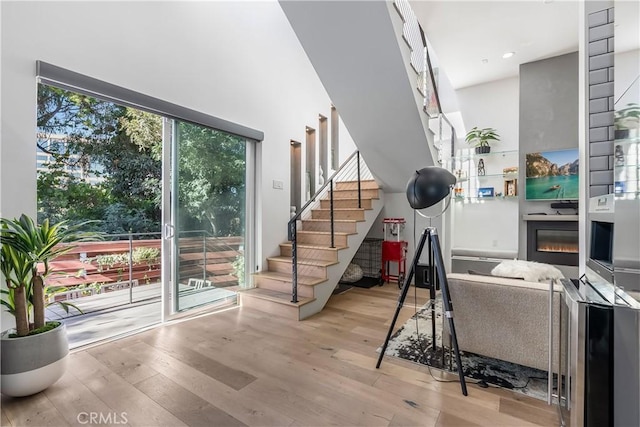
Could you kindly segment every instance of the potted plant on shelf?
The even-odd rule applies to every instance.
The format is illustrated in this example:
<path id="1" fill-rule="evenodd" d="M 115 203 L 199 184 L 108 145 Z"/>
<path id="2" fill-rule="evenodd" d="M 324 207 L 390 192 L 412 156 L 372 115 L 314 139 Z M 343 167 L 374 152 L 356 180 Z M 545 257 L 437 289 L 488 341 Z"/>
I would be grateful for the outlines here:
<path id="1" fill-rule="evenodd" d="M 633 103 L 629 103 L 626 107 L 616 111 L 614 121 L 614 135 L 615 139 L 626 139 L 634 137 L 638 134 L 640 127 L 640 105 Z"/>
<path id="2" fill-rule="evenodd" d="M 11 220 L 0 217 L 0 229 L 1 247 L 0 268 L 7 287 L 1 290 L 2 298 L 0 302 L 15 319 L 16 329 L 3 331 L 0 336 L 1 344 L 1 390 L 3 394 L 11 396 L 25 396 L 37 393 L 47 388 L 61 377 L 65 371 L 68 346 L 64 324 L 60 322 L 45 322 L 45 278 L 51 273 L 50 262 L 73 249 L 73 245 L 64 244 L 82 241 L 95 240 L 99 234 L 80 231 L 88 222 L 70 226 L 64 221 L 51 225 L 47 219 L 38 225 L 29 217 L 23 214 L 20 218 Z M 66 310 L 71 304 L 63 303 Z"/>
<path id="3" fill-rule="evenodd" d="M 491 128 L 487 128 L 479 129 L 478 127 L 474 127 L 466 134 L 465 141 L 470 144 L 475 144 L 475 152 L 478 154 L 484 154 L 490 152 L 490 148 L 489 141 L 499 141 L 500 138 L 495 129 Z"/>

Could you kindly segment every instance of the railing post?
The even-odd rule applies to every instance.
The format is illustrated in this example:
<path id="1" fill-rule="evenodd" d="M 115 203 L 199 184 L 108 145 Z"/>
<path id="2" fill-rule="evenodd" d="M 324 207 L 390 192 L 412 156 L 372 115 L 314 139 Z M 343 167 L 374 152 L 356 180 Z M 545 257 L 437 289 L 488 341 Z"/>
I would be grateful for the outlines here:
<path id="1" fill-rule="evenodd" d="M 333 179 L 331 179 L 330 182 L 330 220 L 331 242 L 331 248 L 335 248 L 334 235 L 334 200 L 333 183 Z"/>
<path id="2" fill-rule="evenodd" d="M 297 271 L 297 220 L 293 220 L 289 222 L 289 235 L 291 239 L 292 245 L 292 298 L 291 303 L 298 303 L 297 290 L 297 284 L 298 280 Z"/>
<path id="3" fill-rule="evenodd" d="M 362 208 L 361 203 L 361 175 L 360 158 L 360 154 L 358 150 L 357 155 L 357 176 L 358 196 L 358 209 Z"/>
<path id="4" fill-rule="evenodd" d="M 207 256 L 206 249 L 206 232 L 203 232 L 203 280 L 206 282 L 207 277 L 206 276 Z"/>
<path id="5" fill-rule="evenodd" d="M 129 303 L 131 304 L 133 300 L 133 244 L 133 238 L 132 231 L 130 228 L 128 237 L 129 239 Z"/>

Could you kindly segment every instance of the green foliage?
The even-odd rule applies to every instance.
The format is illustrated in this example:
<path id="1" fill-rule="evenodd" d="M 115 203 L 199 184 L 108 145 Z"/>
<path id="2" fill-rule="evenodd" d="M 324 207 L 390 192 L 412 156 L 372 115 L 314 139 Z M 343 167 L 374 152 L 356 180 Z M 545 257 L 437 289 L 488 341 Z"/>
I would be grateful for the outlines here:
<path id="1" fill-rule="evenodd" d="M 162 157 L 162 120 L 160 116 L 132 108 L 127 108 L 125 116 L 120 119 L 120 125 L 133 144 L 135 144 L 141 150 L 149 150 L 155 160 L 160 161 Z"/>
<path id="2" fill-rule="evenodd" d="M 0 236 L 2 243 L 0 266 L 7 285 L 7 290 L 2 292 L 2 304 L 16 319 L 17 334 L 22 337 L 30 331 L 29 312 L 32 306 L 34 318 L 34 327 L 39 329 L 44 323 L 44 312 L 46 291 L 43 287 L 45 278 L 51 273 L 49 263 L 74 248 L 70 243 L 94 240 L 98 239 L 100 235 L 83 231 L 87 222 L 71 225 L 64 221 L 53 224 L 45 219 L 39 226 L 31 218 L 23 214 L 20 218 L 11 220 L 0 217 Z M 38 270 L 38 264 L 42 264 L 42 269 Z"/>
<path id="3" fill-rule="evenodd" d="M 160 227 L 161 175 L 161 118 L 154 115 L 57 88 L 40 84 L 38 88 L 38 148 L 54 158 L 46 171 L 38 171 L 38 213 L 40 219 L 49 218 L 53 220 L 103 220 L 94 228 L 111 233 L 123 233 L 133 228 L 138 232 L 158 231 Z M 97 184 L 70 172 L 81 169 L 88 176 L 96 176 L 103 180 Z"/>
<path id="4" fill-rule="evenodd" d="M 134 264 L 149 263 L 155 262 L 160 256 L 160 251 L 158 248 L 150 247 L 138 247 L 133 249 L 132 259 Z"/>
<path id="5" fill-rule="evenodd" d="M 129 262 L 129 251 L 116 254 L 105 254 L 96 256 L 94 260 L 100 271 L 116 266 L 127 265 Z M 135 247 L 131 256 L 133 265 L 136 265 L 144 263 L 150 264 L 156 262 L 160 255 L 160 251 L 158 248 L 144 247 Z"/>
<path id="6" fill-rule="evenodd" d="M 162 118 L 156 115 L 41 84 L 38 87 L 38 147 L 55 158 L 46 171 L 40 171 L 38 178 L 38 194 L 39 218 L 79 220 L 84 219 L 102 220 L 93 226 L 106 233 L 146 232 L 157 232 L 160 228 L 162 133 Z M 205 127 L 177 121 L 177 128 L 179 169 L 174 177 L 178 176 L 181 227 L 185 229 L 205 229 L 217 236 L 243 235 L 244 231 L 245 171 L 245 143 L 244 139 Z M 102 180 L 98 185 L 70 172 L 79 169 Z"/>
<path id="7" fill-rule="evenodd" d="M 495 129 L 491 128 L 487 128 L 479 129 L 478 127 L 474 127 L 466 134 L 465 141 L 470 144 L 475 144 L 476 147 L 489 146 L 489 141 L 499 141 L 500 137 Z"/>
<path id="8" fill-rule="evenodd" d="M 99 220 L 104 218 L 104 214 L 110 206 L 110 200 L 109 191 L 102 185 L 93 185 L 79 179 L 55 166 L 47 172 L 38 174 L 37 184 L 38 206 L 38 221 L 43 221 L 46 217 L 55 222 L 66 220 L 74 222 L 89 219 Z M 96 231 L 100 230 L 104 231 L 105 226 L 97 222 L 92 224 L 92 229 Z"/>
<path id="9" fill-rule="evenodd" d="M 238 254 L 236 258 L 232 264 L 234 271 L 234 275 L 238 280 L 238 284 L 242 287 L 246 287 L 245 280 L 245 259 L 243 254 Z"/>
<path id="10" fill-rule="evenodd" d="M 179 151 L 179 205 L 194 219 L 201 223 L 196 225 L 211 231 L 215 236 L 224 236 L 243 235 L 244 231 L 245 176 L 246 164 L 245 143 L 243 139 L 223 132 L 186 123 L 178 123 Z"/>

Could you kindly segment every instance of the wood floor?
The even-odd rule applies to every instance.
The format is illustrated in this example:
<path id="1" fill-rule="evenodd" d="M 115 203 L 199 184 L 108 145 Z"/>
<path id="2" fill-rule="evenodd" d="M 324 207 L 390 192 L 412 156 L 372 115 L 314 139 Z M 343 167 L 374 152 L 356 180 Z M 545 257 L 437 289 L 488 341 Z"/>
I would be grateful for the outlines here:
<path id="1" fill-rule="evenodd" d="M 156 328 L 121 340 L 74 352 L 70 357 L 70 368 L 64 377 L 46 391 L 27 398 L 15 399 L 2 397 L 1 425 L 21 426 L 114 425 L 148 426 L 477 426 L 498 426 L 559 425 L 555 410 L 540 401 L 497 388 L 482 389 L 470 384 L 468 397 L 461 396 L 459 382 L 436 382 L 424 367 L 387 357 L 379 369 L 375 369 L 378 347 L 382 344 L 396 306 L 398 291 L 396 284 L 368 289 L 357 288 L 332 297 L 323 312 L 301 322 L 291 321 L 246 308 L 240 308 Z M 413 314 L 414 297 L 408 296 L 397 326 Z M 420 289 L 418 305 L 426 303 L 426 294 Z"/>

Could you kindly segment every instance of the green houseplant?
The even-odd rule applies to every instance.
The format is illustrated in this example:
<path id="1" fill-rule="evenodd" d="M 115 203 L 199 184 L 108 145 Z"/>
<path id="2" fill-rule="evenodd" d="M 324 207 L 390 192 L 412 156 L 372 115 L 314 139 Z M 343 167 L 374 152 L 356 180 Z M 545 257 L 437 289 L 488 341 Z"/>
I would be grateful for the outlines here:
<path id="1" fill-rule="evenodd" d="M 59 322 L 45 322 L 45 279 L 51 272 L 50 263 L 58 257 L 70 251 L 74 247 L 70 243 L 95 239 L 100 235 L 81 231 L 87 222 L 71 226 L 65 221 L 51 225 L 47 219 L 39 225 L 24 214 L 18 219 L 11 220 L 0 217 L 1 258 L 0 267 L 7 288 L 1 290 L 2 296 L 1 304 L 15 319 L 15 331 L 4 331 L 1 336 L 2 380 L 2 393 L 11 396 L 23 396 L 33 394 L 43 390 L 60 378 L 65 371 L 68 346 L 64 325 Z"/>
<path id="2" fill-rule="evenodd" d="M 499 141 L 500 137 L 497 132 L 494 128 L 485 128 L 479 129 L 478 127 L 474 127 L 466 134 L 465 141 L 469 144 L 475 144 L 475 151 L 477 154 L 488 153 L 490 152 L 490 148 L 489 141 Z"/>
<path id="3" fill-rule="evenodd" d="M 614 127 L 615 139 L 626 139 L 630 137 L 631 132 L 635 132 L 637 134 L 640 128 L 640 106 L 634 103 L 630 103 L 623 108 L 615 112 Z"/>

